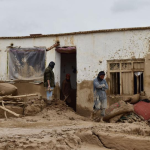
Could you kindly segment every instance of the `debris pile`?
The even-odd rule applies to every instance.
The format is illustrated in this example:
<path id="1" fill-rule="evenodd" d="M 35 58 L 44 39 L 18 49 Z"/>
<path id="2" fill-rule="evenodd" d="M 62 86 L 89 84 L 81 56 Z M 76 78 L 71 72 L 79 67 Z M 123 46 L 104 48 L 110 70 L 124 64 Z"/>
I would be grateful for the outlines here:
<path id="1" fill-rule="evenodd" d="M 108 122 L 113 123 L 119 122 L 126 123 L 140 122 L 145 121 L 150 119 L 150 100 L 141 100 L 140 102 L 140 96 L 141 95 L 138 94 L 134 95 L 130 98 L 124 101 L 119 101 L 119 102 L 112 105 L 108 108 L 106 110 L 106 116 L 104 117 L 104 121 Z"/>
<path id="2" fill-rule="evenodd" d="M 72 111 L 74 110 L 70 107 L 68 107 L 68 106 L 64 101 L 57 99 L 55 99 L 50 102 L 52 103 L 48 105 L 48 109 L 49 108 L 53 110 L 56 110 L 57 108 L 57 111 L 67 111 L 68 110 Z"/>
<path id="3" fill-rule="evenodd" d="M 144 121 L 144 118 L 140 117 L 142 116 L 139 116 L 133 112 L 131 112 L 129 113 L 124 115 L 120 117 L 120 118 L 117 122 L 127 123 L 140 122 Z"/>
<path id="4" fill-rule="evenodd" d="M 0 116 L 2 119 L 5 115 L 6 120 L 7 119 L 7 114 L 6 112 L 10 113 L 8 115 L 10 117 L 14 116 L 17 117 L 19 117 L 25 115 L 35 115 L 35 114 L 40 112 L 45 106 L 46 108 L 46 104 L 44 100 L 42 99 L 41 99 L 40 95 L 36 94 L 26 94 L 28 95 L 11 96 L 0 96 L 0 102 L 2 105 L 1 107 L 0 105 L 1 110 L 0 108 L 1 115 Z M 23 99 L 28 97 L 36 97 L 31 99 L 30 99 L 26 101 Z"/>

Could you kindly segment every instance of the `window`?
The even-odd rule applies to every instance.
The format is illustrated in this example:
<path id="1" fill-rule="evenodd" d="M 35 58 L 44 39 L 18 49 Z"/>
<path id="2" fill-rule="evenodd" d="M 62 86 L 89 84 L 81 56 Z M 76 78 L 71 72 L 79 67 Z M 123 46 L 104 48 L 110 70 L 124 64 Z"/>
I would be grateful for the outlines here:
<path id="1" fill-rule="evenodd" d="M 108 61 L 108 76 L 110 80 L 109 84 L 110 94 L 119 95 L 130 95 L 139 93 L 144 90 L 144 85 L 143 87 L 144 82 L 143 78 L 144 74 L 144 59 L 138 59 L 136 60 L 118 60 Z"/>

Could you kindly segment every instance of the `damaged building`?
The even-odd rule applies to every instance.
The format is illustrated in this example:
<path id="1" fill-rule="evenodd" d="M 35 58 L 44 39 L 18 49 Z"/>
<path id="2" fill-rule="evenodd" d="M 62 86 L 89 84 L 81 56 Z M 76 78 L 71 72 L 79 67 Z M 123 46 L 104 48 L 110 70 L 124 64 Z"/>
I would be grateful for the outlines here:
<path id="1" fill-rule="evenodd" d="M 137 28 L 130 28 L 114 29 L 91 31 L 43 35 L 34 35 L 18 37 L 0 37 L 0 81 L 12 83 L 18 88 L 18 94 L 28 94 L 38 92 L 44 97 L 46 97 L 46 93 L 42 83 L 42 79 L 43 71 L 50 61 L 54 61 L 56 64 L 54 69 L 56 86 L 54 93 L 54 98 L 60 99 L 61 91 L 61 85 L 67 73 L 71 74 L 71 82 L 73 90 L 72 94 L 72 98 L 74 102 L 74 109 L 79 113 L 83 115 L 89 115 L 89 114 L 93 108 L 93 79 L 97 77 L 98 72 L 102 70 L 106 72 L 106 79 L 110 88 L 107 92 L 108 96 L 108 104 L 110 105 L 120 100 L 135 94 L 139 93 L 143 96 L 149 97 L 150 74 L 148 66 L 150 65 L 150 27 L 139 27 Z M 45 49 L 55 44 L 59 40 L 59 47 L 55 47 L 47 52 Z M 25 65 L 27 53 L 30 53 L 29 61 Z M 20 67 L 13 69 L 17 66 L 16 61 Z M 23 66 L 23 70 L 19 68 Z M 21 52 L 25 50 L 25 53 Z M 33 69 L 33 72 L 29 71 Z M 17 61 L 13 60 L 17 59 Z"/>

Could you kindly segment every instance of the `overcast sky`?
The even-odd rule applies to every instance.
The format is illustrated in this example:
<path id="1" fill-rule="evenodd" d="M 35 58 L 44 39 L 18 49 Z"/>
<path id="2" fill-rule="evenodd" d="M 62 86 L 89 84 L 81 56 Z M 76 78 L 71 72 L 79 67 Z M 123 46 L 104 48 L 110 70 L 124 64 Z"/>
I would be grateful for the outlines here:
<path id="1" fill-rule="evenodd" d="M 150 13 L 150 0 L 0 0 L 0 36 L 20 36 L 39 33 L 44 34 L 63 33 L 70 32 L 83 31 L 105 29 L 118 28 L 131 27 L 135 27 L 150 26 L 150 21 L 149 17 Z"/>

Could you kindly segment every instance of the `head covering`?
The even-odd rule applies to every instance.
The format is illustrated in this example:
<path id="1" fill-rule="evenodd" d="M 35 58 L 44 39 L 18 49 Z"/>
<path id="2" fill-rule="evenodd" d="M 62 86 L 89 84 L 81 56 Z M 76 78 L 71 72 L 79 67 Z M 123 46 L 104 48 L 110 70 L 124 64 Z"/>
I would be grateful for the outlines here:
<path id="1" fill-rule="evenodd" d="M 71 75 L 70 74 L 66 74 L 66 77 L 70 77 Z"/>
<path id="2" fill-rule="evenodd" d="M 70 74 L 66 74 L 66 80 L 68 82 L 70 82 Z M 67 78 L 68 76 L 69 78 L 68 80 Z"/>
<path id="3" fill-rule="evenodd" d="M 105 75 L 105 72 L 104 71 L 100 71 L 98 75 L 98 76 Z"/>
<path id="4" fill-rule="evenodd" d="M 100 80 L 103 80 L 101 79 L 100 78 L 101 75 L 105 75 L 105 72 L 104 71 L 100 71 L 97 77 L 99 81 Z"/>
<path id="5" fill-rule="evenodd" d="M 53 69 L 55 65 L 55 64 L 52 60 L 49 64 L 49 68 L 50 67 Z"/>

